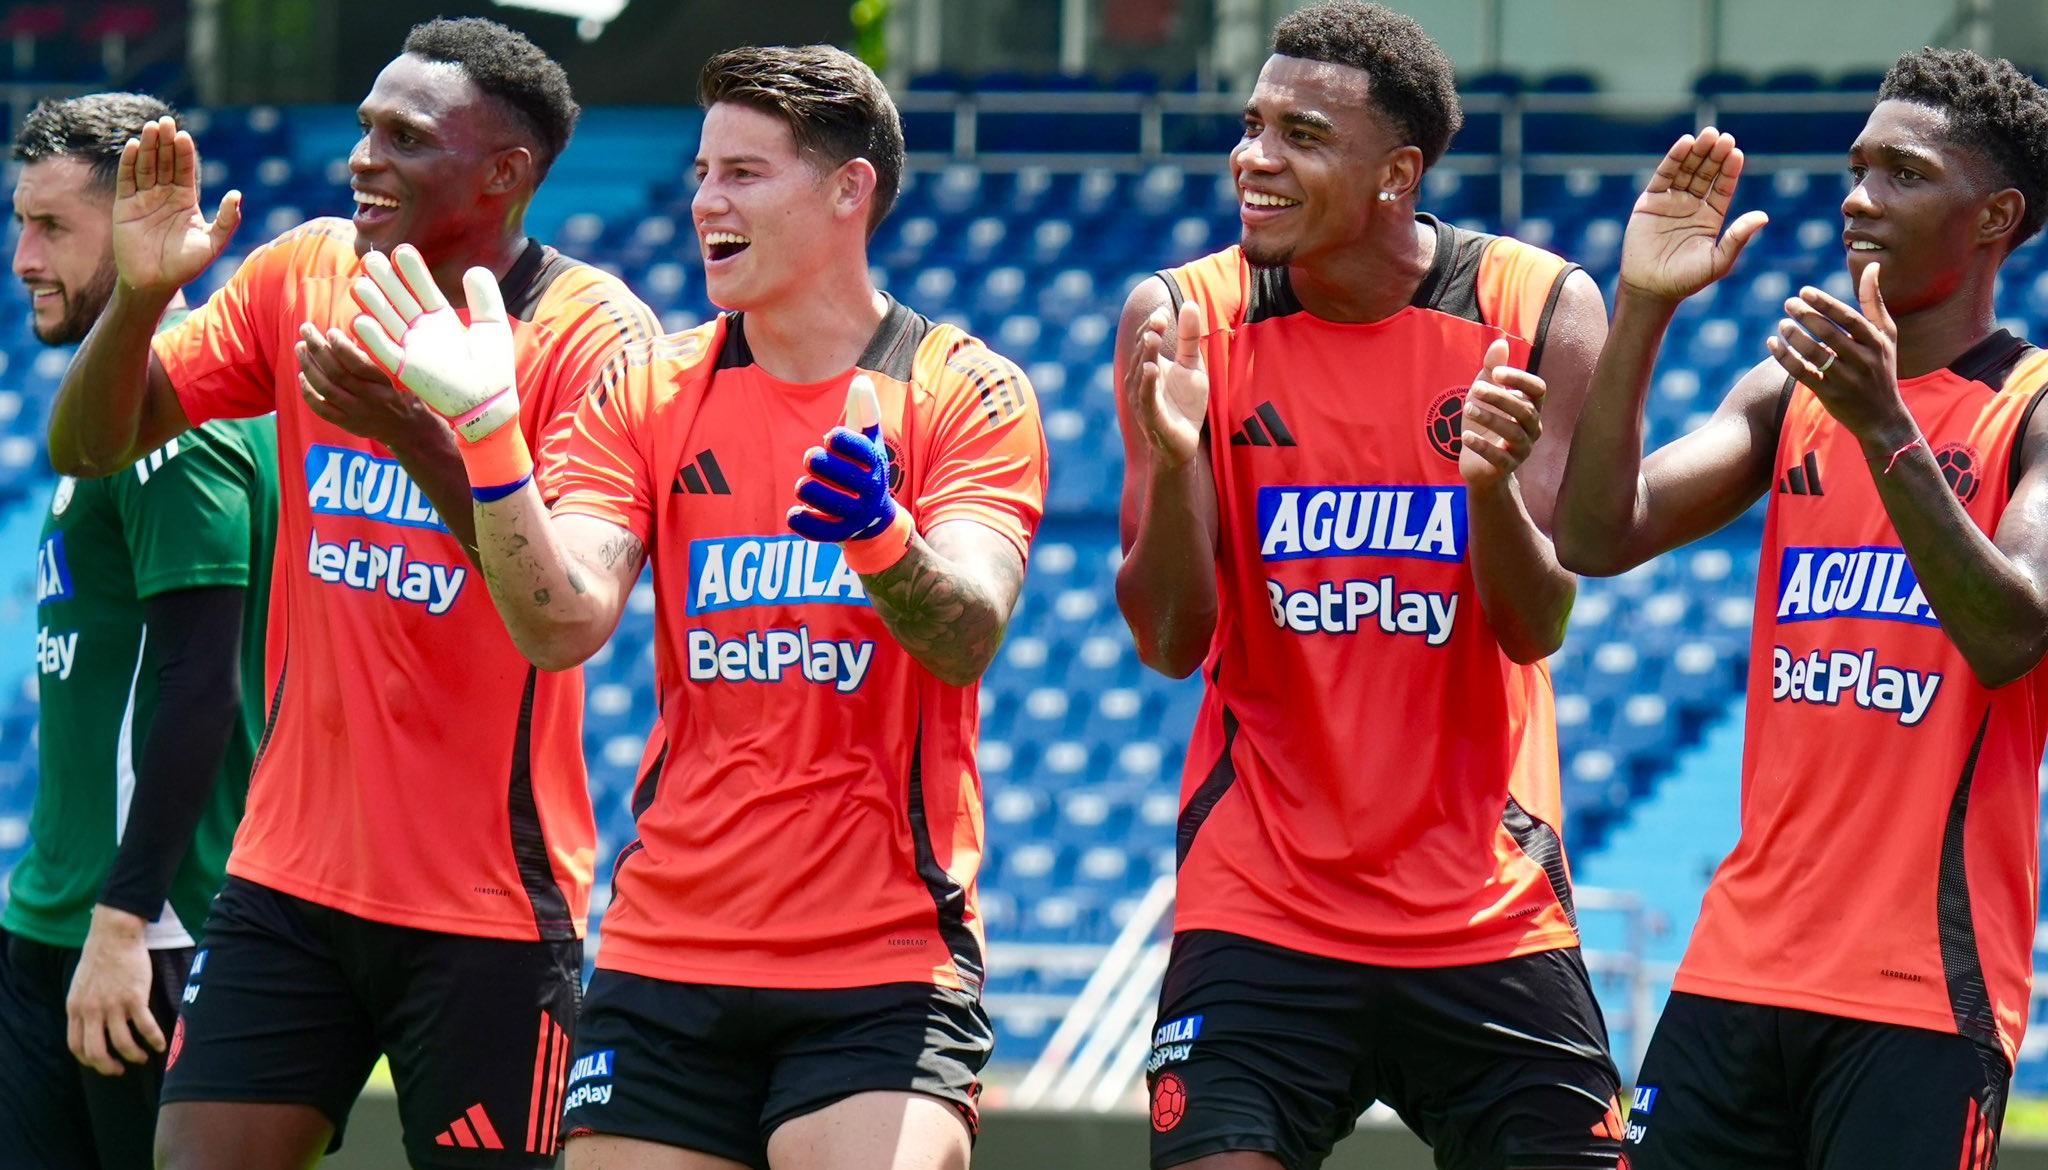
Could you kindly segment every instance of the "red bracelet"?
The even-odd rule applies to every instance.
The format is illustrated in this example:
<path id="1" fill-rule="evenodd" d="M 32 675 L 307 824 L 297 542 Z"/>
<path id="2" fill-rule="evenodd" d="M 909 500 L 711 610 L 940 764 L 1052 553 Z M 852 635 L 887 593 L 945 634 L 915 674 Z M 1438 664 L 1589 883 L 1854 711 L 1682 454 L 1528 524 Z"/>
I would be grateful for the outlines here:
<path id="1" fill-rule="evenodd" d="M 1926 445 L 1924 435 L 1915 438 L 1892 453 L 1884 470 L 1884 474 L 1890 474 L 1898 459 L 1915 447 Z"/>

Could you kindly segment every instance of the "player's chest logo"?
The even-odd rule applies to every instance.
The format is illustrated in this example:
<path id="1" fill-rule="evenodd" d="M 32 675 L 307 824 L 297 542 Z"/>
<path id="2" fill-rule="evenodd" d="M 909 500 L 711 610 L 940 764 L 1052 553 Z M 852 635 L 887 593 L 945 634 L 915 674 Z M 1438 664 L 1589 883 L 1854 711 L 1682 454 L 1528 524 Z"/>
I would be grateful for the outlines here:
<path id="1" fill-rule="evenodd" d="M 53 517 L 62 516 L 71 504 L 76 490 L 76 479 L 70 476 L 64 476 L 59 479 L 53 494 L 49 512 Z"/>

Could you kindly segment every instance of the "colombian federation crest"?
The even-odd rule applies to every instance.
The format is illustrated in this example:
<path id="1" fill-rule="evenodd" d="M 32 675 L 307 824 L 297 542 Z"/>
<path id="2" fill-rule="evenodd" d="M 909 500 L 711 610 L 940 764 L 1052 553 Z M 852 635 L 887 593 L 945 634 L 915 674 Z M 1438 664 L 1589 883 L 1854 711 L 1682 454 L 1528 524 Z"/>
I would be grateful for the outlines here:
<path id="1" fill-rule="evenodd" d="M 60 516 L 67 510 L 75 494 L 76 482 L 75 477 L 64 476 L 59 479 L 54 491 L 50 508 L 52 516 Z"/>

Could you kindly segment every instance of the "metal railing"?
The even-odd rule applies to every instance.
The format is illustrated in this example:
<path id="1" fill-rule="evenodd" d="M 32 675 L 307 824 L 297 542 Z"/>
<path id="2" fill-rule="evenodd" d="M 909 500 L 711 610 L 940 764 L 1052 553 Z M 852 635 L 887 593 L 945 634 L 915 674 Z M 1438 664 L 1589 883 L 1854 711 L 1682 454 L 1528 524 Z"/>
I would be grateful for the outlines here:
<path id="1" fill-rule="evenodd" d="M 1207 151 L 1171 150 L 1167 144 L 1214 131 L 1216 118 L 1235 118 L 1243 109 L 1242 95 L 1203 93 L 904 93 L 896 99 L 905 116 L 945 115 L 950 128 L 946 149 L 911 152 L 911 168 L 928 171 L 966 163 L 988 172 L 1031 169 L 1141 171 L 1161 164 L 1199 171 L 1221 169 L 1229 143 L 1227 137 Z M 1604 175 L 1639 173 L 1654 165 L 1655 155 L 1602 149 L 1590 142 L 1585 150 L 1528 150 L 1530 120 L 1562 115 L 1589 115 L 1636 120 L 1685 117 L 1693 127 L 1719 123 L 1725 116 L 1798 118 L 1818 114 L 1851 114 L 1869 111 L 1875 95 L 1821 92 L 1724 94 L 1690 101 L 1647 104 L 1616 95 L 1581 94 L 1471 95 L 1463 99 L 1468 125 L 1498 119 L 1498 149 L 1461 149 L 1455 144 L 1435 169 L 1468 177 L 1498 178 L 1503 223 L 1519 225 L 1524 207 L 1522 185 L 1525 177 L 1586 171 Z M 1134 123 L 1136 150 L 1092 148 L 1085 138 L 1060 151 L 984 150 L 984 119 L 1034 114 L 1071 119 L 1097 118 L 1120 129 L 1117 137 L 1128 142 Z M 1750 152 L 1750 170 L 1830 170 L 1842 166 L 1848 143 L 1837 150 L 1813 153 Z"/>

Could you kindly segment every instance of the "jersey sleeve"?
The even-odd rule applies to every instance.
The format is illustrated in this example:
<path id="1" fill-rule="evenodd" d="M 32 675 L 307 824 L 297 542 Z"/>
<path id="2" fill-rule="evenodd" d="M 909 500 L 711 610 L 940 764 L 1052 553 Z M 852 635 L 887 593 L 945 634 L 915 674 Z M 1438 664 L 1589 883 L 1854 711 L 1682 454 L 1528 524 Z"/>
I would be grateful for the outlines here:
<path id="1" fill-rule="evenodd" d="M 284 287 L 290 278 L 294 238 L 288 235 L 254 250 L 220 290 L 176 325 L 155 335 L 153 353 L 168 375 L 188 420 L 195 426 L 215 418 L 254 417 L 276 409 L 275 347 L 279 344 L 278 327 Z"/>
<path id="2" fill-rule="evenodd" d="M 645 546 L 651 545 L 655 498 L 644 440 L 645 398 L 650 364 L 638 358 L 646 348 L 640 345 L 616 355 L 600 377 L 598 388 L 580 399 L 566 432 L 557 443 L 552 513 L 594 516 L 631 531 Z"/>
<path id="3" fill-rule="evenodd" d="M 256 501 L 262 492 L 257 461 L 237 442 L 208 428 L 180 435 L 121 474 L 114 492 L 132 565 L 137 596 L 144 599 L 176 590 L 215 586 L 247 586 L 251 580 L 252 526 L 259 522 Z"/>
<path id="4" fill-rule="evenodd" d="M 557 499 L 567 451 L 566 441 L 575 429 L 581 403 L 629 344 L 650 341 L 657 332 L 652 312 L 622 284 L 608 276 L 584 282 L 551 311 L 547 324 L 557 337 L 545 366 L 546 376 L 534 394 L 521 387 L 522 399 L 530 403 L 521 420 L 535 458 L 535 478 L 545 500 Z"/>
<path id="5" fill-rule="evenodd" d="M 1024 560 L 1044 510 L 1048 456 L 1039 409 L 1028 380 L 1013 363 L 977 345 L 964 346 L 949 359 L 940 380 L 934 436 L 929 450 L 930 470 L 912 510 L 920 530 L 928 532 L 940 524 L 956 520 L 974 520 L 1006 537 Z"/>

